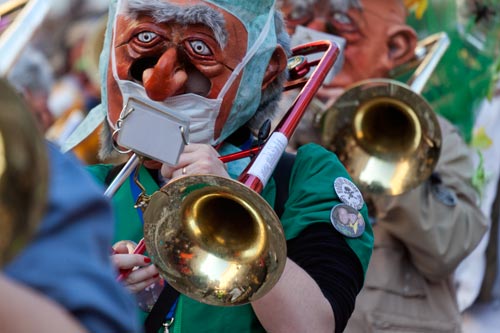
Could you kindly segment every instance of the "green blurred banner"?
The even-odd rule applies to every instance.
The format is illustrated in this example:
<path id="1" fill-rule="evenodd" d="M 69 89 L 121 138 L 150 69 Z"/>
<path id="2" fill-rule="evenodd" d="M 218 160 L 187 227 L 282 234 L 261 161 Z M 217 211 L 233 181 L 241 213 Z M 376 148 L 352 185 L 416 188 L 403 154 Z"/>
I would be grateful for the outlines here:
<path id="1" fill-rule="evenodd" d="M 420 39 L 437 32 L 445 31 L 450 38 L 450 46 L 426 86 L 423 92 L 424 97 L 430 102 L 436 112 L 442 115 L 454 123 L 461 131 L 466 141 L 470 143 L 475 117 L 475 112 L 481 101 L 491 95 L 494 85 L 500 71 L 500 0 L 478 0 L 474 1 L 464 0 L 435 0 L 430 2 L 422 18 L 417 19 L 414 14 L 410 16 L 408 21 L 417 31 Z"/>

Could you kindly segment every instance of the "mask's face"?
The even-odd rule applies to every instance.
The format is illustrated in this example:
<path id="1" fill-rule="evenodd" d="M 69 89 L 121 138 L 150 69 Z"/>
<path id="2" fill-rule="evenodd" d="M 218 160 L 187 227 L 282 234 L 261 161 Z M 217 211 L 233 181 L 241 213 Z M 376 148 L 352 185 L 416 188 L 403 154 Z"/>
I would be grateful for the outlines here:
<path id="1" fill-rule="evenodd" d="M 285 15 L 289 31 L 292 34 L 296 25 L 302 25 L 312 29 L 340 36 L 346 39 L 346 44 L 344 52 L 344 64 L 341 71 L 327 87 L 332 88 L 344 88 L 348 85 L 367 78 L 386 77 L 392 65 L 389 61 L 391 46 L 389 40 L 391 26 L 404 24 L 405 18 L 405 10 L 400 1 L 392 0 L 361 0 L 363 10 L 352 8 L 345 12 L 340 11 L 330 5 L 330 0 L 315 0 L 313 6 L 300 5 L 300 1 L 289 0 L 284 2 L 282 8 Z"/>
<path id="2" fill-rule="evenodd" d="M 172 20 L 157 22 L 148 13 L 138 13 L 136 18 L 126 15 L 118 15 L 115 27 L 116 31 L 114 43 L 110 46 L 114 49 L 116 60 L 116 71 L 119 79 L 132 81 L 143 85 L 149 98 L 155 101 L 162 101 L 174 95 L 193 93 L 215 99 L 237 65 L 244 57 L 247 47 L 247 33 L 243 24 L 235 17 L 222 9 L 202 1 L 171 1 L 165 3 L 178 5 L 174 9 L 186 15 L 184 8 L 199 5 L 207 6 L 222 14 L 224 20 L 222 27 L 226 35 L 226 42 L 222 46 L 216 37 L 216 32 L 204 22 L 196 20 L 193 15 L 189 24 Z M 122 96 L 112 72 L 112 58 L 111 56 L 107 75 L 109 116 L 112 123 L 116 124 L 122 109 Z M 241 79 L 241 74 L 225 95 L 215 126 L 215 138 L 219 135 L 229 113 Z"/>

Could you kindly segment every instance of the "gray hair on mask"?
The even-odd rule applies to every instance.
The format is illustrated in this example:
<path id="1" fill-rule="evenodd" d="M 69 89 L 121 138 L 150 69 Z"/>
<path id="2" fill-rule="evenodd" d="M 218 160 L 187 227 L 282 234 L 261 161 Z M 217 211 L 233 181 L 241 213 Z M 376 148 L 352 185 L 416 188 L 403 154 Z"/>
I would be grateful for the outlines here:
<path id="1" fill-rule="evenodd" d="M 119 160 L 123 155 L 114 149 L 113 137 L 112 133 L 111 128 L 107 121 L 104 121 L 99 134 L 100 142 L 100 147 L 98 153 L 98 157 L 101 161 L 114 160 L 114 159 Z"/>
<path id="2" fill-rule="evenodd" d="M 331 8 L 341 12 L 345 12 L 352 8 L 362 9 L 361 0 L 329 0 Z M 316 3 L 320 1 L 316 0 L 286 0 L 282 2 L 286 2 L 288 4 L 294 5 L 295 7 L 304 8 L 311 7 Z M 325 0 L 319 0 L 322 1 L 327 1 Z"/>
<path id="3" fill-rule="evenodd" d="M 205 25 L 211 29 L 221 49 L 226 45 L 227 39 L 227 32 L 225 28 L 225 21 L 223 15 L 218 11 L 206 5 L 198 5 L 186 7 L 175 5 L 159 0 L 128 0 L 129 13 L 134 19 L 139 14 L 144 13 L 152 17 L 158 23 L 162 23 L 172 21 L 186 25 L 195 24 L 201 24 Z"/>

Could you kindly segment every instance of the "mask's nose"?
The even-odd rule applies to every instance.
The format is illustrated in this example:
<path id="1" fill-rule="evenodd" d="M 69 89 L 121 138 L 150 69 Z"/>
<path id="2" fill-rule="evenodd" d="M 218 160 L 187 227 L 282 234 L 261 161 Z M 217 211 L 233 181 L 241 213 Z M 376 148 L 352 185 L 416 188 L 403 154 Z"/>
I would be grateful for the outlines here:
<path id="1" fill-rule="evenodd" d="M 183 91 L 183 90 L 188 78 L 187 74 L 182 64 L 179 60 L 179 55 L 176 48 L 172 47 L 163 53 L 154 67 L 144 70 L 143 75 L 143 84 L 148 97 L 156 101 L 162 101 L 169 97 L 178 94 Z"/>

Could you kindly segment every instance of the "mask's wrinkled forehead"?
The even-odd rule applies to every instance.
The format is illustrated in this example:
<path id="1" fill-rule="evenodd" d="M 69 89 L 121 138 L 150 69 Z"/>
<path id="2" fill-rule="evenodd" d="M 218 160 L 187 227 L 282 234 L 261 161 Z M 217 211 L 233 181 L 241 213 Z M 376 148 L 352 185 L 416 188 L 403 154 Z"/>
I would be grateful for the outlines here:
<path id="1" fill-rule="evenodd" d="M 275 6 L 275 0 L 254 0 L 250 1 L 234 0 L 203 0 L 210 3 L 226 11 L 239 19 L 246 29 L 248 34 L 248 40 L 247 47 L 250 49 L 254 44 L 259 36 L 266 22 L 266 18 L 268 17 L 270 9 Z"/>
<path id="2" fill-rule="evenodd" d="M 274 5 L 274 0 L 254 0 L 250 1 L 234 0 L 203 0 L 209 2 L 231 13 L 236 16 L 241 20 L 243 24 L 248 25 L 258 17 L 258 16 L 265 15 L 269 12 L 269 8 Z"/>
<path id="3" fill-rule="evenodd" d="M 162 23 L 172 21 L 177 22 L 181 22 L 186 25 L 195 24 L 202 24 L 208 27 L 214 32 L 214 36 L 222 49 L 227 44 L 227 32 L 225 28 L 225 21 L 222 13 L 206 5 L 197 5 L 186 7 L 171 4 L 161 0 L 129 0 L 123 2 L 128 3 L 128 6 L 122 6 L 123 13 L 135 18 L 140 14 L 144 14 L 150 16 L 158 23 Z"/>
<path id="4" fill-rule="evenodd" d="M 330 2 L 331 8 L 341 12 L 346 12 L 351 8 L 355 8 L 360 9 L 362 8 L 360 0 L 284 0 L 280 2 L 285 2 L 289 5 L 293 5 L 296 8 L 311 8 L 314 4 L 322 2 Z"/>

